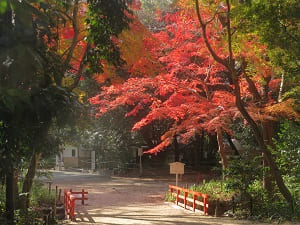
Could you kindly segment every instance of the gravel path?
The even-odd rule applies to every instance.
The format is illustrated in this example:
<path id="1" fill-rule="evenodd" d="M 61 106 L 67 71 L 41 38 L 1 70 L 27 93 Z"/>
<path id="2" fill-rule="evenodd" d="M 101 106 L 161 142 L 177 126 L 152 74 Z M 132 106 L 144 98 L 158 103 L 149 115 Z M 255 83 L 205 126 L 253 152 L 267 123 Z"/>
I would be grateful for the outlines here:
<path id="1" fill-rule="evenodd" d="M 195 224 L 202 225 L 206 224 L 210 225 L 219 225 L 226 224 L 230 225 L 243 224 L 252 224 L 254 222 L 233 220 L 225 217 L 217 218 L 203 215 L 185 210 L 170 203 L 164 202 L 164 196 L 168 189 L 168 184 L 172 181 L 164 180 L 158 180 L 142 178 L 105 177 L 97 175 L 85 174 L 77 172 L 54 172 L 53 186 L 58 185 L 60 189 L 71 188 L 75 191 L 83 189 L 89 191 L 87 205 L 81 206 L 79 201 L 75 206 L 76 222 L 66 222 L 66 224 L 78 224 L 83 225 L 87 224 L 100 225 L 122 225 L 127 224 L 152 225 L 191 225 Z"/>

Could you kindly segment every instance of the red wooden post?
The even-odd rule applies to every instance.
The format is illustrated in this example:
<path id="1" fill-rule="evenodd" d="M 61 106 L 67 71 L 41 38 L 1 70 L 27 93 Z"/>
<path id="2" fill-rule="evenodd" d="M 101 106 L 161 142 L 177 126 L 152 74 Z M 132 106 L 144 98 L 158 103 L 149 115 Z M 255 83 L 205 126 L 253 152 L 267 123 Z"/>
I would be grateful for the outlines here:
<path id="1" fill-rule="evenodd" d="M 180 190 L 178 188 L 177 190 L 176 203 L 178 206 L 179 198 Z"/>
<path id="2" fill-rule="evenodd" d="M 206 215 L 208 215 L 208 205 L 209 195 L 207 195 L 207 196 L 206 200 L 207 198 L 206 203 L 207 203 L 206 208 Z"/>
<path id="3" fill-rule="evenodd" d="M 75 211 L 74 213 L 75 209 L 74 211 L 75 207 L 75 197 L 74 196 L 70 196 L 70 218 L 73 222 L 75 218 Z"/>
<path id="4" fill-rule="evenodd" d="M 69 219 L 72 220 L 72 206 L 71 199 L 69 196 L 69 202 L 68 200 L 69 206 L 68 204 L 69 212 L 68 210 Z"/>
<path id="5" fill-rule="evenodd" d="M 203 202 L 204 206 L 203 207 L 204 215 L 207 215 L 208 211 L 207 213 L 207 208 L 208 196 L 207 195 L 203 195 Z"/>
<path id="6" fill-rule="evenodd" d="M 184 208 L 186 209 L 187 200 L 186 200 L 188 193 L 187 191 L 184 191 Z"/>
<path id="7" fill-rule="evenodd" d="M 82 189 L 82 205 L 84 205 L 84 189 Z"/>
<path id="8" fill-rule="evenodd" d="M 69 213 L 69 192 L 67 192 L 66 195 L 66 210 L 68 216 Z"/>
<path id="9" fill-rule="evenodd" d="M 68 214 L 68 203 L 69 205 L 68 200 L 68 196 L 66 191 L 66 196 L 65 209 L 67 216 Z"/>
<path id="10" fill-rule="evenodd" d="M 64 200 L 65 212 L 67 212 L 67 204 L 66 193 L 66 189 L 64 189 Z"/>
<path id="11" fill-rule="evenodd" d="M 67 191 L 67 212 L 71 218 L 72 209 L 72 205 L 71 194 L 72 192 L 69 191 L 68 193 Z"/>
<path id="12" fill-rule="evenodd" d="M 65 205 L 67 214 L 68 214 L 69 204 L 68 192 L 69 191 L 65 190 Z"/>
<path id="13" fill-rule="evenodd" d="M 196 201 L 195 203 L 196 199 L 196 195 L 194 193 L 193 196 L 193 210 L 195 213 L 196 203 Z"/>
<path id="14" fill-rule="evenodd" d="M 169 185 L 170 189 L 170 196 L 171 194 L 170 199 L 171 199 L 173 195 L 173 188 L 170 186 Z"/>

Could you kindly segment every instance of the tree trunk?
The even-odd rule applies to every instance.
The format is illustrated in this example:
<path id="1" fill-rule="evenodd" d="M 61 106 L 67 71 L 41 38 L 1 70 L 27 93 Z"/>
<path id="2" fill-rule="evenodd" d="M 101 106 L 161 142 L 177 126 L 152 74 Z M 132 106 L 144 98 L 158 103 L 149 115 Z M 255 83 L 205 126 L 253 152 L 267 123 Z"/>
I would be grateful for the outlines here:
<path id="1" fill-rule="evenodd" d="M 254 133 L 257 142 L 270 168 L 270 171 L 275 180 L 280 192 L 288 202 L 292 205 L 293 205 L 293 198 L 289 190 L 284 183 L 283 179 L 277 166 L 275 163 L 273 156 L 265 144 L 264 141 L 262 133 L 259 129 L 257 124 L 251 117 L 245 108 L 241 99 L 240 91 L 240 87 L 238 83 L 237 76 L 235 71 L 232 67 L 231 72 L 233 79 L 235 89 L 234 90 L 236 101 L 236 105 L 238 109 L 244 118 L 248 122 Z"/>
<path id="2" fill-rule="evenodd" d="M 15 209 L 18 208 L 19 193 L 18 184 L 18 178 L 19 172 L 18 170 L 14 170 L 13 177 L 14 188 L 13 192 L 14 190 L 14 195 Z"/>
<path id="3" fill-rule="evenodd" d="M 209 155 L 208 153 L 208 158 L 214 156 L 215 154 L 216 153 L 217 153 L 216 149 L 218 148 L 218 144 L 216 135 L 209 135 L 208 151 Z"/>
<path id="4" fill-rule="evenodd" d="M 193 152 L 192 156 L 193 158 L 192 159 L 193 165 L 194 167 L 198 167 L 199 159 L 199 152 L 197 148 L 197 142 L 196 144 L 193 148 Z"/>
<path id="5" fill-rule="evenodd" d="M 176 135 L 174 137 L 174 153 L 175 159 L 174 157 L 175 162 L 179 162 L 179 148 Z"/>
<path id="6" fill-rule="evenodd" d="M 273 147 L 273 143 L 272 139 L 274 135 L 273 129 L 273 125 L 271 121 L 267 121 L 262 123 L 262 131 L 265 144 L 269 146 Z M 274 179 L 268 171 L 266 171 L 265 173 L 264 171 L 263 182 L 264 189 L 266 189 L 269 195 L 272 196 L 272 193 L 274 189 L 273 185 L 273 181 Z M 265 168 L 269 168 L 269 164 L 267 159 L 264 153 L 262 153 L 263 167 Z"/>
<path id="7" fill-rule="evenodd" d="M 227 12 L 226 11 L 227 22 L 226 26 L 227 30 L 227 34 L 228 54 L 229 52 L 228 58 L 225 59 L 219 56 L 214 50 L 209 41 L 206 30 L 208 23 L 205 22 L 201 16 L 199 5 L 199 0 L 195 0 L 195 3 L 197 16 L 201 26 L 203 38 L 206 46 L 214 60 L 228 69 L 230 75 L 228 75 L 232 80 L 234 87 L 235 102 L 236 106 L 241 114 L 244 118 L 249 124 L 253 131 L 258 144 L 268 163 L 270 167 L 270 171 L 275 180 L 280 192 L 289 203 L 293 205 L 293 198 L 290 192 L 284 183 L 282 177 L 276 164 L 271 153 L 264 142 L 262 135 L 257 123 L 254 121 L 247 111 L 241 98 L 240 88 L 239 81 L 239 75 L 241 75 L 236 67 L 232 47 L 232 43 L 231 16 L 231 9 L 230 0 L 226 0 Z"/>
<path id="8" fill-rule="evenodd" d="M 222 131 L 220 127 L 218 127 L 217 130 L 217 139 L 219 147 L 218 149 L 220 157 L 221 157 L 221 159 L 223 170 L 227 168 L 228 166 L 228 161 L 227 156 L 225 152 L 223 140 L 223 136 Z"/>
<path id="9" fill-rule="evenodd" d="M 203 160 L 204 143 L 204 131 L 201 131 L 203 132 L 200 135 L 196 135 L 195 138 L 196 139 L 195 143 L 196 143 L 195 149 L 195 153 L 194 162 L 196 163 L 194 163 L 197 167 L 198 168 L 200 164 L 198 163 Z"/>
<path id="10" fill-rule="evenodd" d="M 284 79 L 284 73 L 282 73 L 281 78 L 280 87 L 278 97 L 278 102 L 282 102 L 282 95 L 283 91 Z"/>
<path id="11" fill-rule="evenodd" d="M 231 136 L 227 133 L 226 132 L 226 137 L 229 144 L 233 151 L 234 151 L 234 155 L 236 156 L 240 156 L 240 155 L 236 147 L 233 143 L 231 139 Z"/>
<path id="12" fill-rule="evenodd" d="M 14 219 L 15 201 L 15 194 L 14 175 L 14 171 L 12 168 L 8 168 L 6 172 L 6 176 L 5 180 L 6 186 L 6 214 L 7 224 L 10 225 L 14 225 Z"/>
<path id="13" fill-rule="evenodd" d="M 203 160 L 204 156 L 203 153 L 204 155 L 204 130 L 202 130 L 202 133 L 200 137 L 199 146 L 200 160 Z"/>
<path id="14" fill-rule="evenodd" d="M 30 197 L 30 192 L 32 187 L 34 176 L 35 178 L 36 171 L 38 164 L 38 162 L 41 156 L 41 153 L 34 152 L 31 159 L 28 169 L 28 170 L 23 183 L 22 192 L 24 194 L 20 200 L 21 207 L 22 209 L 26 209 L 29 207 Z"/>

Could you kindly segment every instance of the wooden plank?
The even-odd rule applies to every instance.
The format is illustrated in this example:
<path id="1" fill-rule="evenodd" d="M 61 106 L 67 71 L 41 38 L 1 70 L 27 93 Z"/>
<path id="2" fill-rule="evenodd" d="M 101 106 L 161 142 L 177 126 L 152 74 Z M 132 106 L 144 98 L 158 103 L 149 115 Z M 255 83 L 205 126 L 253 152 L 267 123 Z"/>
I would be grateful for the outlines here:
<path id="1" fill-rule="evenodd" d="M 204 203 L 198 200 L 195 200 L 196 205 L 199 205 L 203 207 L 204 205 Z M 188 197 L 186 198 L 187 200 L 188 201 L 190 202 L 193 203 L 193 199 Z M 178 198 L 183 199 L 184 199 L 184 196 L 183 195 L 179 195 L 178 194 Z M 177 195 L 176 193 L 172 193 L 172 196 L 176 197 Z M 206 207 L 208 207 L 208 204 L 206 204 Z"/>
<path id="2" fill-rule="evenodd" d="M 184 199 L 184 196 L 182 195 L 178 195 L 178 198 L 183 199 Z"/>
<path id="3" fill-rule="evenodd" d="M 74 192 L 72 190 L 71 194 L 82 194 L 83 192 Z M 88 192 L 84 192 L 84 193 L 84 194 L 88 194 Z"/>
<path id="4" fill-rule="evenodd" d="M 88 198 L 82 198 L 84 199 L 80 198 L 75 198 L 75 200 L 88 200 Z"/>
<path id="5" fill-rule="evenodd" d="M 204 214 L 205 213 L 201 210 L 197 209 L 195 209 L 195 213 L 196 212 Z M 193 211 L 193 207 L 187 205 L 186 208 L 188 210 L 189 210 Z M 178 206 L 182 207 L 183 208 L 184 208 L 184 204 L 182 203 L 178 203 Z"/>
<path id="6" fill-rule="evenodd" d="M 198 192 L 188 189 L 179 187 L 178 186 L 170 185 L 169 184 L 169 188 L 176 189 L 174 190 L 179 190 L 185 192 L 189 192 L 187 193 L 195 195 L 199 197 L 204 197 L 202 198 L 207 197 L 209 196 L 206 194 L 205 194 Z"/>

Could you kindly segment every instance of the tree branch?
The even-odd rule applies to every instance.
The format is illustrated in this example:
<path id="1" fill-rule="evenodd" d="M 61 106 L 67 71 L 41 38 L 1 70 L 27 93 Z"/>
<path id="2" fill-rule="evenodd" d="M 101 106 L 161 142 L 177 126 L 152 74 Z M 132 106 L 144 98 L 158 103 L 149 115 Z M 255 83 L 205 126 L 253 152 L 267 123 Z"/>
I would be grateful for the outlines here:
<path id="1" fill-rule="evenodd" d="M 283 91 L 284 79 L 284 74 L 285 76 L 284 72 L 282 72 L 281 77 L 280 87 L 278 97 L 278 102 L 282 102 L 282 97 L 283 93 L 282 95 Z"/>
<path id="2" fill-rule="evenodd" d="M 198 19 L 200 23 L 202 31 L 205 44 L 207 47 L 210 53 L 214 59 L 216 61 L 227 68 L 228 68 L 228 65 L 226 61 L 217 55 L 215 51 L 213 49 L 208 40 L 207 34 L 206 31 L 206 26 L 207 24 L 203 21 L 200 13 L 199 2 L 198 0 L 195 0 L 196 7 L 196 11 Z"/>
<path id="3" fill-rule="evenodd" d="M 91 46 L 92 45 L 88 44 L 85 50 L 82 58 L 80 64 L 77 74 L 76 79 L 75 77 L 73 84 L 67 88 L 70 90 L 72 90 L 77 87 L 79 82 L 82 75 L 85 64 L 85 60 L 89 51 L 91 47 Z"/>
<path id="4" fill-rule="evenodd" d="M 212 22 L 215 18 L 218 13 L 218 10 L 216 10 L 214 14 L 209 20 L 204 23 L 205 25 L 205 26 Z"/>
<path id="5" fill-rule="evenodd" d="M 250 77 L 249 78 L 245 72 L 244 75 L 244 76 L 248 84 L 249 88 L 249 90 L 253 96 L 255 102 L 257 102 L 261 100 L 261 97 L 254 83 Z"/>
<path id="6" fill-rule="evenodd" d="M 77 41 L 79 35 L 78 20 L 77 22 L 79 4 L 79 0 L 75 0 L 73 11 L 72 21 L 73 31 L 74 29 L 74 34 L 71 45 L 70 46 L 69 51 L 64 62 L 64 63 L 66 66 L 69 65 L 70 62 L 72 58 L 73 53 L 78 42 Z"/>
<path id="7" fill-rule="evenodd" d="M 229 62 L 228 62 L 231 68 L 232 67 L 233 69 L 234 65 L 233 55 L 232 48 L 232 38 L 231 34 L 232 35 L 231 31 L 230 14 L 230 5 L 229 0 L 226 0 L 227 10 L 227 14 L 226 12 L 227 18 L 227 26 L 228 44 L 229 58 Z"/>
<path id="8" fill-rule="evenodd" d="M 68 55 L 71 50 L 71 47 L 73 46 L 69 46 L 61 55 L 61 58 L 63 58 L 67 53 Z M 81 41 L 85 40 L 83 39 L 78 40 L 76 41 L 75 46 Z M 73 58 L 72 55 L 74 54 L 71 54 L 71 59 L 70 60 Z"/>

